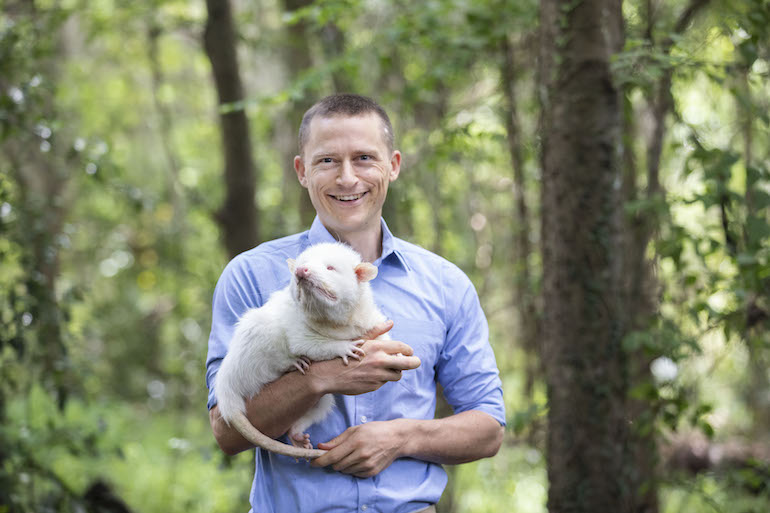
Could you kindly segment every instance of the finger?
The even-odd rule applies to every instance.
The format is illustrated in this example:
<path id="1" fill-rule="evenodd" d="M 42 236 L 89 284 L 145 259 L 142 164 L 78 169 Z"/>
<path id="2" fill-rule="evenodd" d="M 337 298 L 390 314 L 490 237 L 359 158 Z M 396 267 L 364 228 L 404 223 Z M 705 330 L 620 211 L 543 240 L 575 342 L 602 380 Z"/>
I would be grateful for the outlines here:
<path id="1" fill-rule="evenodd" d="M 400 341 L 391 340 L 389 341 L 378 341 L 380 349 L 388 354 L 392 355 L 396 355 L 398 354 L 408 356 L 412 356 L 414 352 L 411 346 L 405 343 Z"/>
<path id="2" fill-rule="evenodd" d="M 328 442 L 318 444 L 319 449 L 328 451 L 325 454 L 315 459 L 310 464 L 315 467 L 324 467 L 335 464 L 352 452 L 353 448 L 349 445 L 340 445 L 345 440 L 338 437 Z"/>
<path id="3" fill-rule="evenodd" d="M 368 340 L 372 340 L 386 333 L 392 329 L 393 325 L 393 320 L 388 320 L 383 323 L 378 324 L 364 334 L 363 338 Z"/>
<path id="4" fill-rule="evenodd" d="M 352 450 L 351 452 L 331 465 L 333 469 L 339 472 L 351 474 L 364 471 L 362 457 Z"/>
<path id="5" fill-rule="evenodd" d="M 417 369 L 421 365 L 421 361 L 419 357 L 415 356 L 397 355 L 393 355 L 391 359 L 388 363 L 388 367 L 394 370 L 400 371 Z"/>
<path id="6" fill-rule="evenodd" d="M 348 428 L 340 434 L 334 438 L 326 442 L 322 442 L 318 444 L 318 448 L 325 450 L 332 450 L 340 445 L 350 436 L 350 432 L 351 428 Z"/>

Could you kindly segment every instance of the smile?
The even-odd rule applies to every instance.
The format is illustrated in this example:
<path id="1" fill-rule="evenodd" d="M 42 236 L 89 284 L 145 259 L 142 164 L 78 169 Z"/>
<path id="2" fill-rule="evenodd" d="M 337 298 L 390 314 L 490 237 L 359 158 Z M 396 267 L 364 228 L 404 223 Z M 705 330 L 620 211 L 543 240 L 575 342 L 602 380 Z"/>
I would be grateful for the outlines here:
<path id="1" fill-rule="evenodd" d="M 334 195 L 330 195 L 335 199 L 341 201 L 354 201 L 359 199 L 367 193 L 365 192 L 362 193 L 345 195 L 340 195 L 336 196 Z"/>

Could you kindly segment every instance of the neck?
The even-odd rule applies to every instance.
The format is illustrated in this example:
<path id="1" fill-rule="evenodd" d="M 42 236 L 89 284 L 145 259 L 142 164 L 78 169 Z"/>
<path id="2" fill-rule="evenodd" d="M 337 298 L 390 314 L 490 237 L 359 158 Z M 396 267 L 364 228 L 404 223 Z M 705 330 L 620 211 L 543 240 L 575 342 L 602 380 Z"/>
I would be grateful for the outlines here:
<path id="1" fill-rule="evenodd" d="M 339 233 L 329 230 L 332 235 L 340 241 L 349 245 L 361 255 L 363 261 L 372 263 L 382 255 L 382 228 L 378 221 L 375 229 L 358 232 L 346 233 Z"/>

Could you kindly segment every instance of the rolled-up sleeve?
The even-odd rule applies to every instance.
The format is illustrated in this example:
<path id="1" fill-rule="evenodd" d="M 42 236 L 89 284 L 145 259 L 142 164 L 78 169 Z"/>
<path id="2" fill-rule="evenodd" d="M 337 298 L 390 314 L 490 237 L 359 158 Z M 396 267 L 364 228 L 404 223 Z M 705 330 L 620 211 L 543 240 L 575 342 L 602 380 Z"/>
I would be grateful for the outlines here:
<path id="1" fill-rule="evenodd" d="M 487 322 L 474 287 L 466 275 L 451 264 L 445 271 L 444 282 L 453 284 L 445 296 L 447 304 L 445 324 L 447 328 L 446 338 L 437 365 L 437 377 L 443 388 L 445 397 L 456 413 L 471 410 L 483 411 L 491 416 L 504 426 L 506 421 L 501 382 L 493 350 L 489 342 L 489 332 Z"/>
<path id="2" fill-rule="evenodd" d="M 206 363 L 206 383 L 208 390 L 207 406 L 210 410 L 217 403 L 214 388 L 215 377 L 225 355 L 237 321 L 247 309 L 261 306 L 262 299 L 257 282 L 249 271 L 245 257 L 242 255 L 232 260 L 227 266 L 220 277 L 215 288 L 212 304 L 212 326 L 209 339 Z"/>

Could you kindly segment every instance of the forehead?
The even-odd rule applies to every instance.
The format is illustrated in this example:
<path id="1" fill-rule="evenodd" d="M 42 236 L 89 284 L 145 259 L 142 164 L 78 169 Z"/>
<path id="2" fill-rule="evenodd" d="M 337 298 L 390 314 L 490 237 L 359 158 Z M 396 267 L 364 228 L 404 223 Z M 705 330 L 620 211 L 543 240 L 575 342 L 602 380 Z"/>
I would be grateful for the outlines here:
<path id="1" fill-rule="evenodd" d="M 387 150 L 387 136 L 385 122 L 374 112 L 354 116 L 338 115 L 313 117 L 309 125 L 307 148 L 347 142 L 379 146 Z"/>

